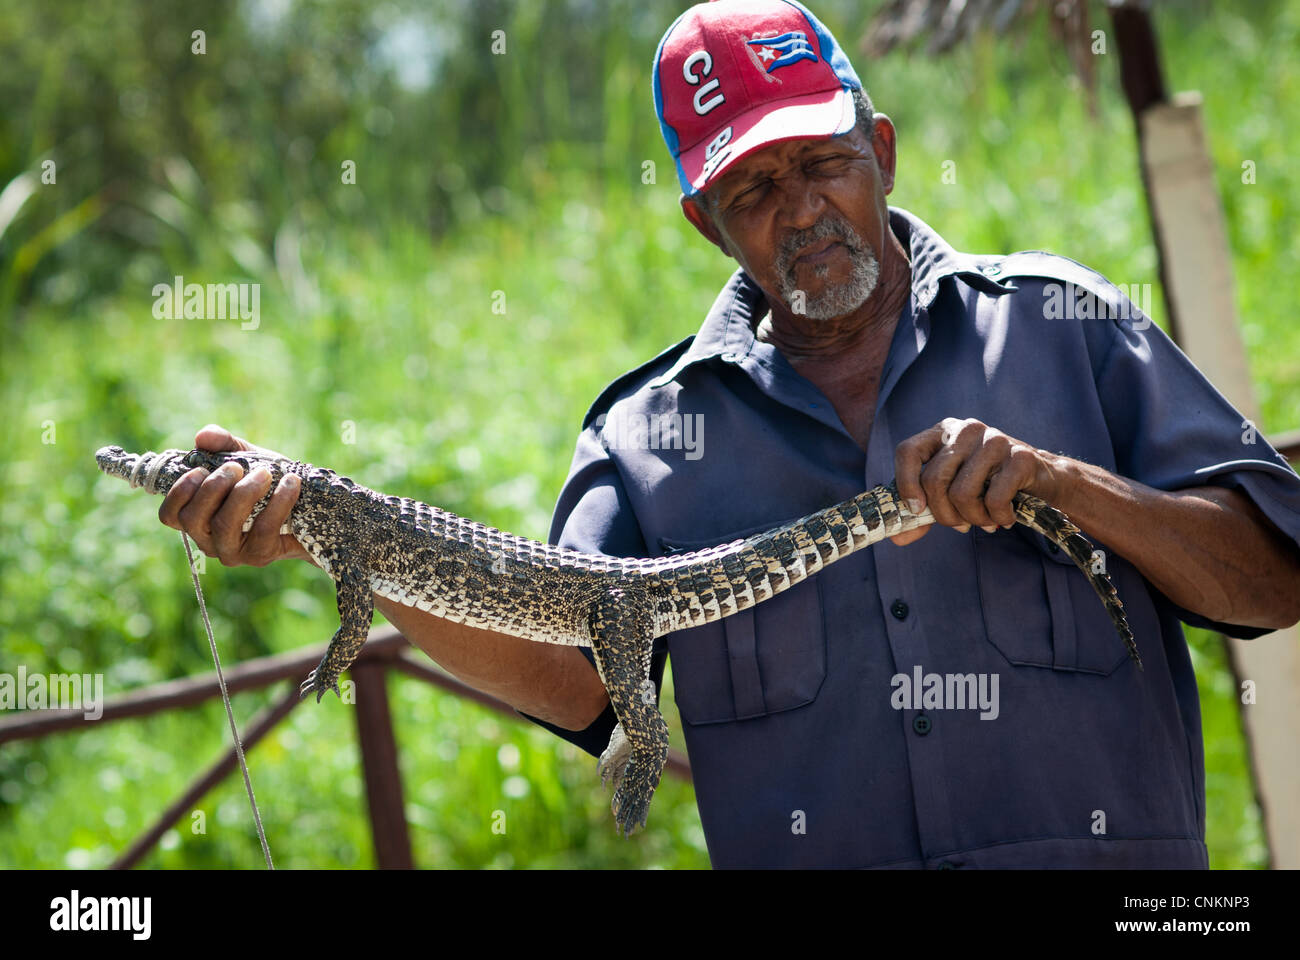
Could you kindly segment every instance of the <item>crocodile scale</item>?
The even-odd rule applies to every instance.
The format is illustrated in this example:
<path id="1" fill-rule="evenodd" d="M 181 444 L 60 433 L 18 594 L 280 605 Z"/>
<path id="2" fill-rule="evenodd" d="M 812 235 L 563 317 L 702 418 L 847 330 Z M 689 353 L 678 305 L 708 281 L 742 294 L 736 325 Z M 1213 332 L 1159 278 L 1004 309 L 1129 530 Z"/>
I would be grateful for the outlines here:
<path id="1" fill-rule="evenodd" d="M 260 451 L 216 453 L 200 450 L 134 454 L 112 445 L 95 454 L 100 470 L 162 495 L 195 466 L 212 471 L 231 461 L 248 474 L 261 465 L 272 474 L 272 491 L 287 472 L 301 477 L 300 496 L 281 532 L 291 533 L 335 582 L 340 625 L 319 665 L 301 685 L 302 696 L 338 689 L 338 677 L 354 661 L 368 634 L 373 614 L 373 593 L 448 620 L 540 642 L 590 647 L 619 722 L 598 764 L 602 782 L 614 785 L 612 808 L 617 826 L 625 835 L 643 826 L 668 753 L 668 734 L 649 673 L 653 640 L 670 632 L 711 623 L 758 604 L 812 576 L 828 564 L 885 539 L 935 522 L 929 511 L 910 513 L 892 481 L 825 509 L 742 540 L 702 550 L 656 558 L 624 558 L 586 554 L 515 536 L 412 499 L 380 494 L 332 471 Z M 1093 561 L 1093 547 L 1063 513 L 1023 491 L 1012 500 L 1017 522 L 1042 534 L 1066 552 L 1093 585 L 1137 667 L 1141 661 L 1121 603 L 1108 576 Z M 270 492 L 254 506 L 245 531 L 270 499 Z"/>

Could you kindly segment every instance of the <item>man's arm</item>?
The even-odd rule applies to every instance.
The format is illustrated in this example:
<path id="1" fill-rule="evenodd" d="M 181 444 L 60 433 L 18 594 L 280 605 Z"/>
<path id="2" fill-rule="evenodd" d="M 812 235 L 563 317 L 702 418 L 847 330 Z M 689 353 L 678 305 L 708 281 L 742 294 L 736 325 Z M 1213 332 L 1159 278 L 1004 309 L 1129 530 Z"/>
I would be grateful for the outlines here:
<path id="1" fill-rule="evenodd" d="M 405 637 L 458 679 L 507 703 L 522 712 L 571 731 L 584 730 L 603 713 L 610 700 L 593 667 L 577 647 L 540 643 L 448 621 L 375 595 L 376 606 Z"/>
<path id="2" fill-rule="evenodd" d="M 895 461 L 900 495 L 928 505 L 939 523 L 957 528 L 1009 526 L 1015 521 L 1010 500 L 1019 489 L 1039 497 L 1063 511 L 1083 532 L 1100 540 L 1125 557 L 1173 603 L 1215 621 L 1271 629 L 1287 628 L 1300 620 L 1300 548 L 1280 532 L 1245 495 L 1214 485 L 1165 492 L 1083 462 L 1029 446 L 977 420 L 948 419 L 898 445 Z M 929 529 L 923 528 L 895 542 L 912 542 Z"/>
<path id="3" fill-rule="evenodd" d="M 458 624 L 376 596 L 376 607 L 412 642 L 459 679 L 528 713 L 568 730 L 583 730 L 603 713 L 609 699 L 594 669 L 578 648 L 540 643 Z M 189 472 L 172 487 L 159 510 L 161 522 L 189 534 L 206 555 L 219 558 L 224 566 L 264 565 L 278 559 L 297 558 L 312 562 L 310 556 L 292 535 L 279 533 L 298 498 L 297 478 L 286 477 L 247 533 L 241 530 L 253 507 L 270 488 L 270 475 L 262 469 L 244 477 L 238 464 L 228 464 L 210 475 L 200 468 Z M 216 451 L 254 448 L 249 443 L 212 424 L 197 433 L 195 447 Z"/>
<path id="4" fill-rule="evenodd" d="M 1077 460 L 1040 451 L 1057 481 L 1050 487 L 1057 499 L 1036 493 L 1066 513 L 1077 526 L 1122 554 L 1173 603 L 1217 622 L 1272 629 L 1288 628 L 1300 621 L 1300 548 L 1284 536 L 1245 494 L 1214 485 L 1165 492 Z"/>

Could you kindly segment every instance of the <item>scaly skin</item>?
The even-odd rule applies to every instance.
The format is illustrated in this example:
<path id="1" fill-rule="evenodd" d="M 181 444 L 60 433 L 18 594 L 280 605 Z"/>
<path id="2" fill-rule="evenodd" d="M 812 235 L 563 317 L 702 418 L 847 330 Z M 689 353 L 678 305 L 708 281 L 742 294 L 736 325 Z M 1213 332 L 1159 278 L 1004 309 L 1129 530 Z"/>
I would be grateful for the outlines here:
<path id="1" fill-rule="evenodd" d="M 299 497 L 281 533 L 292 533 L 336 583 L 340 625 L 319 665 L 301 686 L 302 696 L 338 689 L 338 677 L 353 662 L 367 636 L 373 613 L 373 593 L 457 622 L 539 642 L 590 646 L 619 722 L 599 763 L 601 779 L 614 785 L 612 808 L 618 829 L 627 835 L 643 826 L 667 756 L 668 735 L 648 673 L 653 640 L 670 632 L 716 621 L 771 598 L 851 553 L 890 537 L 935 522 L 928 510 L 912 515 L 891 483 L 753 537 L 692 553 L 645 559 L 584 554 L 515 536 L 411 499 L 383 495 L 325 469 L 256 452 L 170 451 L 138 455 L 107 446 L 95 454 L 100 470 L 161 495 L 194 466 L 214 470 L 227 462 L 238 462 L 247 473 L 262 465 L 272 473 L 271 491 L 289 471 L 303 478 Z M 1093 547 L 1064 515 L 1032 495 L 1019 492 L 1013 500 L 1017 520 L 1058 544 L 1089 578 L 1139 670 L 1141 661 L 1121 603 L 1107 574 L 1092 570 Z M 254 507 L 245 530 L 270 500 L 270 492 Z"/>

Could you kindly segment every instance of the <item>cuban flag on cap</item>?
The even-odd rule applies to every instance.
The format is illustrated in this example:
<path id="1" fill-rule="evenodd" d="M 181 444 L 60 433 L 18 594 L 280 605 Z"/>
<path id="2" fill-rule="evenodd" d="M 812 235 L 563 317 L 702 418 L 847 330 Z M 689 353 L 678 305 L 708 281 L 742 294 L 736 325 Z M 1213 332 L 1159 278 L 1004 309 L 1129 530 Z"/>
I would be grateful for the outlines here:
<path id="1" fill-rule="evenodd" d="M 862 87 L 855 70 L 827 28 L 798 0 L 716 0 L 691 7 L 671 25 L 659 44 L 653 67 L 654 100 L 664 139 L 674 160 L 683 193 L 694 196 L 735 161 L 772 142 L 803 137 L 828 137 L 846 133 L 856 123 L 851 92 Z"/>

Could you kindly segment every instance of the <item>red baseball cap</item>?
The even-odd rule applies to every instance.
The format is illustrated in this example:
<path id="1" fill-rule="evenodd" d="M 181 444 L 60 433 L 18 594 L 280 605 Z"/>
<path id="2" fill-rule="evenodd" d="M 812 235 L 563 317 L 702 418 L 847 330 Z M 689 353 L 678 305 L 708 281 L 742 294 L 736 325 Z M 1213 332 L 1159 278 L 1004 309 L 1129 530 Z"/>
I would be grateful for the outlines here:
<path id="1" fill-rule="evenodd" d="M 851 92 L 862 88 L 858 76 L 829 30 L 798 0 L 717 0 L 692 6 L 672 24 L 660 42 L 653 66 L 654 100 L 664 139 L 674 160 L 684 194 L 694 195 L 734 162 L 769 143 L 795 138 L 835 136 L 849 131 L 856 121 Z"/>

